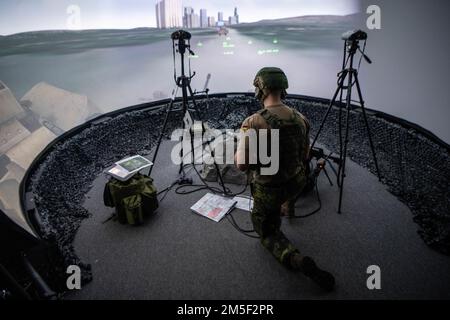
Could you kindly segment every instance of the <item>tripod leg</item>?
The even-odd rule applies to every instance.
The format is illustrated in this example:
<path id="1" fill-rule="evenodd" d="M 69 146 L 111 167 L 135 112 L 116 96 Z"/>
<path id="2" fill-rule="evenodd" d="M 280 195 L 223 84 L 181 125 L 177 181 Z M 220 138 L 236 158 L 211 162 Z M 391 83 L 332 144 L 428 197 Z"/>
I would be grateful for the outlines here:
<path id="1" fill-rule="evenodd" d="M 340 161 L 342 164 L 343 145 L 342 126 L 342 109 L 343 91 L 345 90 L 341 90 L 339 102 L 340 102 L 339 111 L 338 117 L 339 117 L 338 121 L 339 141 L 339 151 Z M 339 187 L 340 185 L 340 174 L 338 174 L 337 177 L 337 183 Z M 339 166 L 339 172 L 341 168 Z"/>
<path id="2" fill-rule="evenodd" d="M 202 120 L 201 115 L 200 117 L 200 113 L 198 109 L 198 108 L 193 91 L 189 83 L 188 86 L 187 86 L 193 103 L 196 114 L 199 120 Z"/>
<path id="3" fill-rule="evenodd" d="M 324 167 L 323 171 L 328 180 L 330 184 L 330 186 L 334 186 L 333 185 L 332 181 L 326 169 Z"/>
<path id="4" fill-rule="evenodd" d="M 342 106 L 343 94 L 344 88 L 341 92 L 339 102 L 340 102 L 339 111 L 338 129 L 339 133 L 339 151 L 340 163 L 342 163 L 343 146 L 342 125 Z M 347 41 L 345 41 L 344 44 L 344 52 L 342 64 L 342 70 L 346 69 L 347 57 Z M 336 174 L 337 178 L 337 184 L 339 188 L 341 184 L 340 179 L 340 173 L 341 167 L 339 164 L 338 170 L 338 174 Z"/>
<path id="5" fill-rule="evenodd" d="M 348 106 L 347 110 L 346 125 L 346 130 L 344 144 L 342 158 L 342 162 L 338 171 L 340 184 L 339 187 L 340 188 L 339 199 L 338 213 L 341 214 L 342 212 L 342 204 L 343 194 L 344 184 L 344 180 L 346 176 L 346 167 L 347 149 L 348 145 L 349 125 L 350 109 Z"/>
<path id="6" fill-rule="evenodd" d="M 345 133 L 343 153 L 341 155 L 342 162 L 341 163 L 338 171 L 340 179 L 337 180 L 340 181 L 339 203 L 338 208 L 338 213 L 341 214 L 342 202 L 346 167 L 347 151 L 349 136 L 349 122 L 350 116 L 351 98 L 352 94 L 353 74 L 354 70 L 352 69 L 353 61 L 353 57 L 352 55 L 350 66 L 348 78 L 347 94 L 346 103 L 346 129 Z"/>
<path id="7" fill-rule="evenodd" d="M 376 168 L 377 174 L 379 181 L 381 181 L 381 176 L 379 168 L 375 150 L 373 142 L 370 128 L 366 113 L 365 107 L 365 103 L 363 99 L 361 90 L 359 82 L 358 76 L 359 75 L 355 74 L 355 80 L 358 93 L 363 114 L 363 116 L 368 135 L 369 141 L 370 146 L 373 157 L 374 163 Z"/>
<path id="8" fill-rule="evenodd" d="M 212 152 L 212 156 L 214 160 L 214 165 L 219 179 L 219 183 L 221 186 L 223 191 L 223 195 L 227 195 L 227 192 L 226 187 L 224 182 L 223 177 L 218 164 L 217 163 L 214 158 L 215 157 L 215 153 L 216 152 L 212 151 L 211 146 L 210 149 Z M 209 141 L 208 144 L 209 146 Z"/>
<path id="9" fill-rule="evenodd" d="M 347 75 L 347 71 L 345 69 L 337 89 L 331 101 L 328 109 L 324 117 L 317 133 L 315 137 L 311 146 L 311 150 L 314 147 L 321 132 L 322 131 L 326 121 L 332 108 L 336 101 L 337 97 L 341 91 L 343 86 L 344 81 Z"/>
<path id="10" fill-rule="evenodd" d="M 214 160 L 214 165 L 219 179 L 219 183 L 222 188 L 224 196 L 228 193 L 223 179 L 222 174 L 220 171 L 219 165 L 217 163 L 214 158 L 215 157 L 215 153 L 211 147 L 210 143 L 208 140 L 207 144 L 209 148 L 212 153 L 212 156 Z M 196 113 L 198 118 L 202 120 L 195 98 L 195 96 L 191 87 L 189 83 L 187 87 L 188 88 L 194 107 Z M 206 130 L 204 126 L 204 123 L 202 121 L 202 130 L 204 134 Z"/>
<path id="11" fill-rule="evenodd" d="M 329 166 L 333 172 L 336 176 L 337 178 L 338 176 L 338 174 L 336 170 L 330 160 L 327 160 L 327 162 Z"/>
<path id="12" fill-rule="evenodd" d="M 207 144 L 211 152 L 212 156 L 214 160 L 214 165 L 218 175 L 219 179 L 219 183 L 221 186 L 223 190 L 223 194 L 225 195 L 228 193 L 226 189 L 225 183 L 224 183 L 222 175 L 220 171 L 219 165 L 217 163 L 214 158 L 215 156 L 214 152 L 211 146 L 209 141 L 208 140 Z M 194 106 L 195 111 L 197 116 L 200 120 L 202 120 L 199 112 L 193 91 L 189 83 L 187 82 L 183 88 L 183 95 L 187 95 L 187 91 L 189 91 L 190 97 Z M 194 152 L 193 139 L 193 133 L 191 130 L 191 136 L 192 152 Z M 206 130 L 205 129 L 203 121 L 202 123 L 202 133 L 204 134 Z M 188 100 L 186 96 L 185 102 L 186 100 L 186 112 L 187 110 Z M 195 153 L 193 157 L 194 161 L 193 165 L 195 165 Z M 182 169 L 180 167 L 180 174 Z"/>
<path id="13" fill-rule="evenodd" d="M 165 133 L 168 122 L 169 117 L 172 110 L 175 99 L 176 93 L 175 94 L 170 103 L 168 107 L 164 121 L 159 138 L 158 139 L 157 145 L 152 159 L 153 164 L 150 168 L 148 175 L 150 178 L 153 169 L 155 165 L 155 163 L 164 134 Z"/>
<path id="14" fill-rule="evenodd" d="M 184 71 L 183 69 L 181 79 L 182 99 L 182 104 L 183 116 L 187 114 L 185 113 L 188 112 L 188 104 L 187 83 L 187 79 L 184 75 Z M 183 160 L 180 164 L 179 171 L 179 175 L 183 174 L 184 176 L 184 162 Z M 193 128 L 186 128 L 185 122 L 183 120 L 183 134 L 182 139 L 184 139 L 184 134 L 186 129 L 190 130 Z M 182 146 L 181 153 L 181 159 L 183 159 L 184 161 L 185 155 L 185 151 L 183 147 Z"/>
<path id="15" fill-rule="evenodd" d="M 189 101 L 188 90 L 194 106 L 197 114 L 197 116 L 199 116 L 195 100 L 192 89 L 191 89 L 188 78 L 184 76 L 182 76 L 181 81 L 182 93 L 183 99 L 182 97 L 183 105 L 183 113 L 189 112 Z M 179 169 L 179 174 L 183 173 L 184 171 L 184 166 L 182 162 Z M 181 153 L 182 159 L 184 159 L 184 150 L 182 150 Z M 183 129 L 186 129 L 185 125 L 183 121 Z M 190 130 L 194 128 L 188 128 Z M 195 155 L 194 158 L 194 163 L 195 161 Z M 194 150 L 191 151 L 194 152 Z M 191 139 L 192 141 L 192 136 Z"/>

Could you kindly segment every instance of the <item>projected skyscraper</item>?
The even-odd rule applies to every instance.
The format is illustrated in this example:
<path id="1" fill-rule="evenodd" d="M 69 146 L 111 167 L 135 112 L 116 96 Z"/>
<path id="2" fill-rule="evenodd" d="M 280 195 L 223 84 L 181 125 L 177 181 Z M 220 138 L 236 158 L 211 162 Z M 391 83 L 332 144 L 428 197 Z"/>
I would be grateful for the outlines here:
<path id="1" fill-rule="evenodd" d="M 184 28 L 192 28 L 193 23 L 192 18 L 194 14 L 194 9 L 191 7 L 184 7 L 183 25 Z"/>
<path id="2" fill-rule="evenodd" d="M 182 14 L 182 0 L 160 0 L 156 5 L 155 9 L 157 25 L 158 28 L 173 28 L 182 27 L 183 23 Z"/>
<path id="3" fill-rule="evenodd" d="M 208 26 L 208 21 L 207 10 L 205 9 L 201 9 L 200 12 L 200 27 L 203 28 L 207 28 Z"/>

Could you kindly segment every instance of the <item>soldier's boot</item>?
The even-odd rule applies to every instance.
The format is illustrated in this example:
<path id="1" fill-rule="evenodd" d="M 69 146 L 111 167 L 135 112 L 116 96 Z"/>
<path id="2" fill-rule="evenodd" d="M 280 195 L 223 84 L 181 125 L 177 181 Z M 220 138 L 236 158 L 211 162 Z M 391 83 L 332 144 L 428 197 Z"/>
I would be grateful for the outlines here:
<path id="1" fill-rule="evenodd" d="M 328 292 L 333 291 L 335 284 L 335 279 L 332 274 L 326 271 L 320 269 L 316 264 L 312 258 L 308 257 L 303 257 L 299 254 L 296 253 L 291 256 L 291 264 L 294 269 L 300 270 L 303 274 L 311 279 L 318 285 L 323 289 Z"/>

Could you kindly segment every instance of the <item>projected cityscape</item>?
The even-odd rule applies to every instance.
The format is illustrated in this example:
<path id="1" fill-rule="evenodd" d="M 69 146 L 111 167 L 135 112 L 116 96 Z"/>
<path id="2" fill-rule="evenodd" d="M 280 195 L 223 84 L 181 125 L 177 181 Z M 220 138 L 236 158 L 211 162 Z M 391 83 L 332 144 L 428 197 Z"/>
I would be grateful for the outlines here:
<path id="1" fill-rule="evenodd" d="M 217 12 L 217 15 L 208 16 L 208 10 L 203 8 L 196 13 L 196 9 L 192 7 L 183 7 L 182 0 L 161 0 L 155 5 L 156 23 L 157 28 L 163 29 L 166 28 L 176 28 L 180 27 L 189 28 L 205 28 L 229 26 L 239 24 L 240 21 L 237 7 L 234 8 L 234 15 L 227 18 L 229 19 L 224 19 L 224 15 L 223 11 Z"/>

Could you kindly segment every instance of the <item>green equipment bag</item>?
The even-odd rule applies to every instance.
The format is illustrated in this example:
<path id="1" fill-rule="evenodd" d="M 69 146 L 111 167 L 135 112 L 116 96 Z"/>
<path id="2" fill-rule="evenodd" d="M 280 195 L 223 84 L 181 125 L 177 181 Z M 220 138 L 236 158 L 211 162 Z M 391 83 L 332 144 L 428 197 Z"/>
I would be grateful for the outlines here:
<path id="1" fill-rule="evenodd" d="M 132 196 L 123 199 L 122 202 L 122 207 L 124 211 L 123 215 L 125 215 L 127 220 L 128 224 L 133 225 L 139 225 L 143 223 L 144 221 L 144 216 L 142 198 L 140 194 Z"/>
<path id="2" fill-rule="evenodd" d="M 158 208 L 157 191 L 153 184 L 153 180 L 149 177 L 139 174 L 137 174 L 127 181 L 123 182 L 113 178 L 106 184 L 104 192 L 104 204 L 109 207 L 114 207 L 116 210 L 118 221 L 122 224 L 138 225 L 143 223 L 145 217 L 155 212 Z"/>

